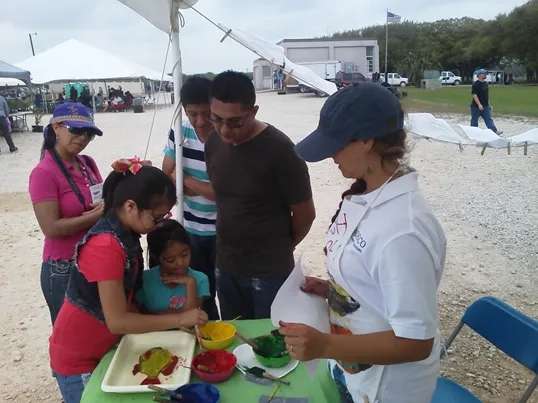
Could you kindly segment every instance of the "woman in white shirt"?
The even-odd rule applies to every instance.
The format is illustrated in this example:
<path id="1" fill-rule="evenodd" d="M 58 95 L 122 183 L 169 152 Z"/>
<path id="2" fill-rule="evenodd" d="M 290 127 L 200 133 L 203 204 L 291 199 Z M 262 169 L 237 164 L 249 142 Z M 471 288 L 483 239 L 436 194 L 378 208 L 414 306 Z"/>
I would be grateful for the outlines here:
<path id="1" fill-rule="evenodd" d="M 327 298 L 330 310 L 331 334 L 325 334 L 303 324 L 281 322 L 281 330 L 291 356 L 303 361 L 319 358 L 329 358 L 328 368 L 341 394 L 342 402 L 430 403 L 439 373 L 439 337 L 436 296 L 444 265 L 446 252 L 446 240 L 443 230 L 423 198 L 418 185 L 418 173 L 401 162 L 406 155 L 406 136 L 403 113 L 398 100 L 390 91 L 376 83 L 361 83 L 347 87 L 331 96 L 321 109 L 319 127 L 296 146 L 297 154 L 310 163 L 332 158 L 344 176 L 356 180 L 346 192 L 329 228 L 325 250 L 329 281 L 309 277 L 302 290 Z"/>

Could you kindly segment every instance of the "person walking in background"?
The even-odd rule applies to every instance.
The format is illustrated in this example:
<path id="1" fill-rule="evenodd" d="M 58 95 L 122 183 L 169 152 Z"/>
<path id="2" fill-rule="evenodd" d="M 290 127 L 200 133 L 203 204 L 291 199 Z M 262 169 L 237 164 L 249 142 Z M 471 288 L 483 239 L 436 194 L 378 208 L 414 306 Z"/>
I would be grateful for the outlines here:
<path id="1" fill-rule="evenodd" d="M 492 107 L 489 102 L 489 87 L 487 82 L 485 81 L 487 72 L 485 69 L 480 69 L 475 72 L 477 76 L 477 80 L 473 83 L 472 88 L 471 119 L 470 126 L 478 127 L 478 120 L 480 117 L 484 120 L 486 127 L 498 135 L 502 134 L 502 131 L 497 129 L 491 116 Z"/>
<path id="2" fill-rule="evenodd" d="M 193 270 L 204 273 L 208 277 L 210 286 L 210 297 L 204 300 L 203 307 L 211 320 L 220 319 L 215 299 L 216 295 L 215 272 L 216 246 L 216 231 L 215 226 L 217 215 L 214 193 L 207 174 L 204 150 L 204 144 L 209 134 L 214 129 L 210 119 L 209 94 L 211 83 L 209 79 L 197 76 L 188 79 L 180 89 L 180 101 L 184 108 L 188 121 L 183 122 L 182 130 L 185 141 L 182 147 L 183 159 L 183 189 L 184 226 L 189 235 L 191 246 L 191 261 L 190 266 Z M 168 136 L 168 143 L 164 150 L 162 169 L 176 183 L 176 151 L 174 130 L 170 129 Z"/>
<path id="3" fill-rule="evenodd" d="M 18 151 L 18 149 L 15 145 L 12 138 L 10 125 L 8 120 L 9 118 L 10 108 L 5 98 L 0 94 L 0 135 L 3 136 L 8 146 L 11 153 Z"/>
<path id="4" fill-rule="evenodd" d="M 270 318 L 270 307 L 279 289 L 295 266 L 293 251 L 309 232 L 315 216 L 309 173 L 306 164 L 295 152 L 293 142 L 282 132 L 273 126 L 255 119 L 257 112 L 255 88 L 249 77 L 239 72 L 227 71 L 220 74 L 213 80 L 210 93 L 211 119 L 216 131 L 209 134 L 205 146 L 205 151 L 208 176 L 214 190 L 217 209 L 217 263 L 216 268 L 217 290 L 223 320 L 230 320 L 238 316 L 244 319 Z"/>

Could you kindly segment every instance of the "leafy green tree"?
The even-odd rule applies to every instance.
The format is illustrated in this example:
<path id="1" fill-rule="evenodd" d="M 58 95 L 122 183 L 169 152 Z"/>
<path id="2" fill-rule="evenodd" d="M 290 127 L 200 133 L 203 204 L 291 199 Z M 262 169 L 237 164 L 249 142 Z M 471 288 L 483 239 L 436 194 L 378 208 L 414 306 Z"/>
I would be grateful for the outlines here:
<path id="1" fill-rule="evenodd" d="M 500 14 L 495 19 L 487 21 L 468 17 L 445 19 L 432 22 L 419 22 L 407 21 L 389 25 L 388 70 L 408 75 L 411 80 L 417 82 L 422 76 L 423 69 L 451 70 L 465 78 L 470 79 L 477 68 L 492 68 L 513 65 L 520 63 L 526 67 L 531 76 L 535 76 L 538 69 L 538 0 L 531 0 L 507 14 Z M 362 39 L 373 38 L 377 39 L 380 47 L 381 70 L 384 71 L 385 47 L 385 25 L 372 25 L 364 28 L 338 32 L 331 36 L 336 39 Z"/>

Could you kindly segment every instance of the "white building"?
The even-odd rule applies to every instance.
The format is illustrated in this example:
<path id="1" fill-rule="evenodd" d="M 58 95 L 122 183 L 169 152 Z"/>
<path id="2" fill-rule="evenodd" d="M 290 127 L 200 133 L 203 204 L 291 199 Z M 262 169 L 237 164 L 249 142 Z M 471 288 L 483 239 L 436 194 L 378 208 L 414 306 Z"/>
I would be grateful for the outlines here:
<path id="1" fill-rule="evenodd" d="M 284 48 L 286 56 L 293 62 L 297 63 L 329 61 L 340 61 L 342 64 L 342 68 L 352 65 L 356 66 L 355 70 L 363 74 L 367 77 L 371 77 L 374 72 L 379 72 L 380 67 L 379 60 L 379 45 L 377 39 L 284 39 L 276 44 Z M 253 78 L 257 90 L 272 89 L 272 74 L 277 67 L 271 65 L 271 63 L 263 59 L 258 59 L 254 61 L 253 74 Z"/>

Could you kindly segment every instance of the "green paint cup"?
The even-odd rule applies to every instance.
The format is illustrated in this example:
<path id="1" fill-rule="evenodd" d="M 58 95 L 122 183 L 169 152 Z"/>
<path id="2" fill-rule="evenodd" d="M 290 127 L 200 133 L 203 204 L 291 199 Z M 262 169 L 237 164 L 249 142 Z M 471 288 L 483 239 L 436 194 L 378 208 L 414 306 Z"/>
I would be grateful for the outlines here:
<path id="1" fill-rule="evenodd" d="M 271 335 L 264 335 L 251 340 L 260 348 L 254 351 L 255 356 L 259 363 L 268 368 L 279 368 L 285 366 L 290 362 L 291 358 L 288 352 L 283 338 L 278 338 Z"/>

